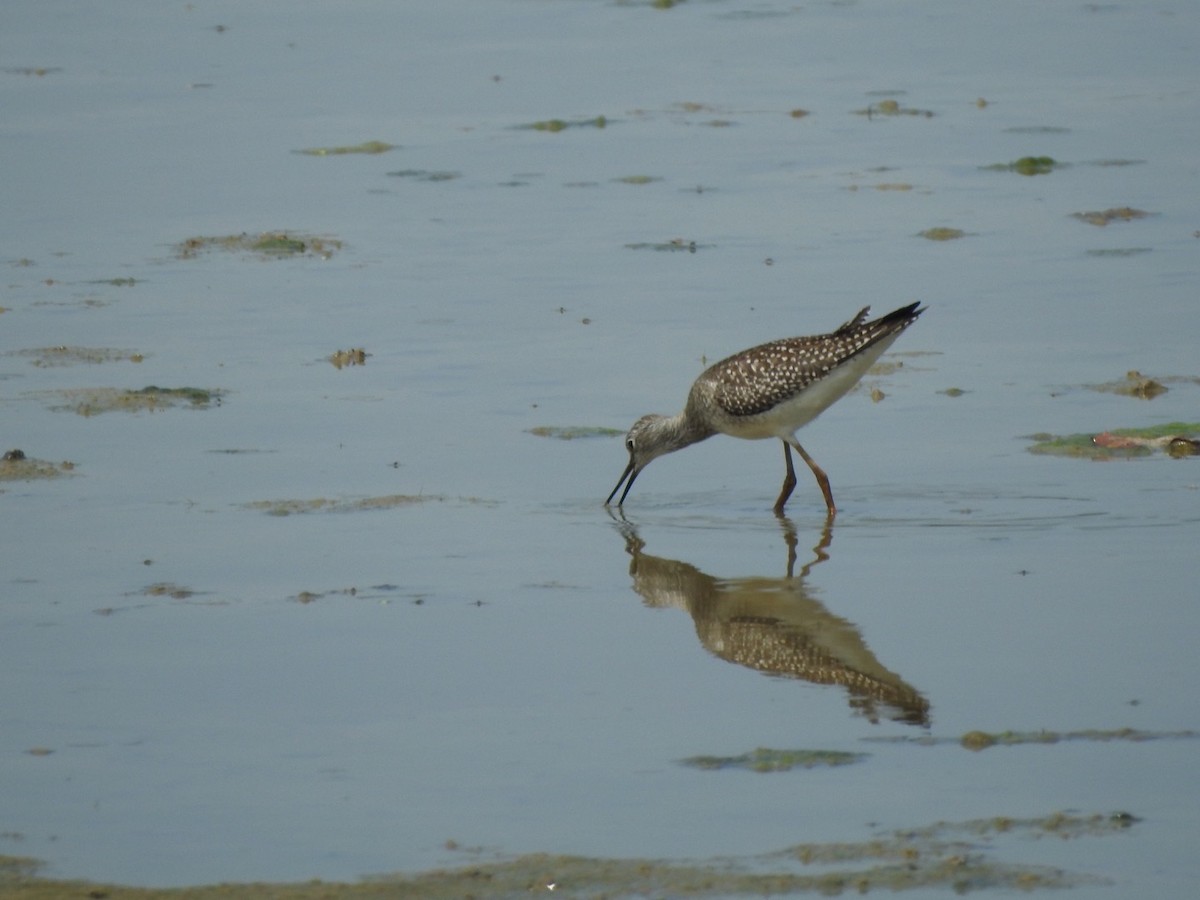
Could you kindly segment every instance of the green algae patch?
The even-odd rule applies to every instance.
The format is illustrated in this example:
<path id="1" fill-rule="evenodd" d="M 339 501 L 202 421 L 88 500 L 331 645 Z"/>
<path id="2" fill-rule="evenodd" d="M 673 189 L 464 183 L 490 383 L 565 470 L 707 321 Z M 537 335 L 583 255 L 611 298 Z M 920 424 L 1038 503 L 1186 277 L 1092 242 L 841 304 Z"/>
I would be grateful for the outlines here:
<path id="1" fill-rule="evenodd" d="M 431 502 L 440 502 L 446 498 L 436 495 L 414 495 L 395 494 L 361 498 L 325 498 L 255 501 L 243 504 L 243 508 L 265 512 L 270 515 L 279 517 L 317 513 L 339 513 L 358 512 L 406 507 Z"/>
<path id="2" fill-rule="evenodd" d="M 625 432 L 618 429 L 598 426 L 536 426 L 527 430 L 527 433 L 537 436 L 562 440 L 572 440 L 597 437 L 609 437 L 625 435 Z"/>
<path id="3" fill-rule="evenodd" d="M 644 185 L 664 180 L 660 176 L 638 175 L 630 175 L 614 179 L 615 182 L 631 185 Z"/>
<path id="4" fill-rule="evenodd" d="M 21 449 L 13 449 L 4 453 L 0 460 L 0 482 L 32 481 L 56 478 L 74 473 L 75 464 L 67 461 L 56 463 L 29 457 Z"/>
<path id="5" fill-rule="evenodd" d="M 1059 168 L 1063 168 L 1066 164 L 1058 161 L 1049 156 L 1026 156 L 1008 163 L 996 163 L 983 168 L 988 171 L 1003 171 L 1014 172 L 1021 175 L 1028 176 L 1047 174 Z"/>
<path id="6" fill-rule="evenodd" d="M 201 236 L 188 238 L 174 246 L 176 259 L 193 259 L 207 252 L 222 251 L 248 254 L 263 259 L 275 259 L 304 256 L 327 259 L 342 248 L 342 242 L 334 238 L 281 231 L 253 235 L 245 233 L 221 236 Z"/>
<path id="7" fill-rule="evenodd" d="M 826 750 L 812 750 L 804 749 L 784 750 L 765 748 L 758 748 L 750 752 L 734 756 L 696 756 L 679 760 L 683 765 L 704 770 L 739 769 L 759 773 L 790 771 L 795 768 L 809 768 L 843 766 L 860 762 L 867 758 L 868 754 Z"/>
<path id="8" fill-rule="evenodd" d="M 44 368 L 66 366 L 78 364 L 101 364 L 126 361 L 140 364 L 146 358 L 145 354 L 127 350 L 60 345 L 52 347 L 33 348 L 9 351 L 5 355 L 19 357 L 28 359 L 31 365 Z"/>
<path id="9" fill-rule="evenodd" d="M 919 232 L 917 236 L 933 241 L 947 241 L 959 239 L 964 237 L 968 234 L 961 229 L 946 227 L 935 227 Z"/>
<path id="10" fill-rule="evenodd" d="M 355 154 L 375 155 L 385 153 L 397 148 L 396 145 L 376 140 L 372 140 L 356 145 L 309 148 L 293 151 L 298 154 L 322 157 Z"/>
<path id="11" fill-rule="evenodd" d="M 70 411 L 85 417 L 113 411 L 128 412 L 156 411 L 176 407 L 195 409 L 205 409 L 220 404 L 224 392 L 219 390 L 188 387 L 169 388 L 150 385 L 138 390 L 125 390 L 113 388 L 84 388 L 49 391 L 42 394 L 50 397 L 49 409 L 56 411 Z"/>
<path id="12" fill-rule="evenodd" d="M 1129 207 L 1120 207 L 1097 211 L 1089 211 L 1072 213 L 1071 217 L 1102 228 L 1115 221 L 1130 221 L 1148 217 L 1154 214 L 1142 210 Z"/>
<path id="13" fill-rule="evenodd" d="M 0 856 L 0 900 L 56 900 L 63 897 L 100 897 L 157 900 L 375 900 L 398 897 L 444 900 L 466 897 L 516 898 L 557 891 L 573 897 L 753 897 L 810 894 L 835 895 L 855 893 L 941 890 L 962 894 L 986 889 L 1021 892 L 1112 884 L 1103 878 L 1036 863 L 1004 861 L 998 857 L 1019 855 L 1031 840 L 1109 840 L 1139 825 L 1140 817 L 1125 811 L 1084 814 L 1057 812 L 1023 819 L 1004 815 L 957 822 L 942 821 L 906 829 L 876 831 L 859 841 L 801 843 L 773 851 L 681 861 L 650 858 L 608 858 L 535 853 L 500 859 L 482 856 L 483 851 L 446 841 L 446 850 L 463 856 L 461 865 L 410 874 L 382 875 L 352 883 L 313 881 L 290 883 L 219 884 L 174 888 L 133 888 L 110 884 L 41 878 L 39 861 L 22 857 Z"/>
<path id="14" fill-rule="evenodd" d="M 572 128 L 593 128 L 602 129 L 607 127 L 608 121 L 605 116 L 601 115 L 592 118 L 575 120 L 565 120 L 556 118 L 537 121 L 516 127 L 520 129 L 556 133 Z"/>
<path id="15" fill-rule="evenodd" d="M 1031 453 L 1102 460 L 1150 456 L 1159 449 L 1174 457 L 1194 456 L 1200 450 L 1200 442 L 1195 437 L 1200 434 L 1200 423 L 1173 422 L 1149 427 L 1116 429 L 1096 434 L 1076 434 L 1063 436 L 1041 433 L 1026 436 L 1035 443 L 1028 448 Z"/>

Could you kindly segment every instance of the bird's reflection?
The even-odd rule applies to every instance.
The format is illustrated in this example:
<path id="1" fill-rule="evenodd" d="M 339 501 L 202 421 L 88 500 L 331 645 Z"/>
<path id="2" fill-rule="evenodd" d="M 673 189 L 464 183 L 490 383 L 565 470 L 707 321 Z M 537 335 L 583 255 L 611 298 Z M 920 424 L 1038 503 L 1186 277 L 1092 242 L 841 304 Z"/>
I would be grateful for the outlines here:
<path id="1" fill-rule="evenodd" d="M 786 577 L 718 579 L 687 563 L 647 554 L 634 526 L 622 517 L 613 519 L 625 539 L 634 589 L 650 607 L 672 607 L 685 610 L 692 616 L 701 644 L 717 657 L 771 675 L 846 687 L 852 710 L 875 723 L 881 715 L 900 722 L 922 726 L 929 725 L 929 703 L 917 690 L 879 663 L 853 624 L 829 612 L 806 588 L 803 580 L 812 567 L 829 558 L 827 552 L 832 539 L 832 519 L 828 519 L 812 557 L 795 575 L 798 539 L 793 522 L 779 516 L 788 555 Z"/>

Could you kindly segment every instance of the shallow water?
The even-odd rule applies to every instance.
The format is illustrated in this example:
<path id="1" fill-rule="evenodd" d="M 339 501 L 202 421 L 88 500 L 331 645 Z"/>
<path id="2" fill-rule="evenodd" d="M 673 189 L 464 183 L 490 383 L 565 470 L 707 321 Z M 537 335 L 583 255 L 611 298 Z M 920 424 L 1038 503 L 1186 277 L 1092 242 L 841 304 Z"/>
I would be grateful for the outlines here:
<path id="1" fill-rule="evenodd" d="M 43 858 L 47 874 L 145 884 L 350 877 L 463 862 L 463 851 L 702 859 L 978 817 L 1127 811 L 1142 820 L 1125 835 L 1020 846 L 1014 859 L 1104 878 L 1155 897 L 1190 896 L 1200 822 L 1194 740 L 1077 740 L 966 751 L 956 741 L 966 731 L 1200 730 L 1194 651 L 1199 462 L 1165 456 L 1102 463 L 1029 454 L 1026 436 L 1196 421 L 1200 386 L 1185 379 L 1151 402 L 1087 389 L 1136 369 L 1150 376 L 1196 376 L 1197 11 L 1188 5 L 690 2 L 665 11 L 630 3 L 453 2 L 278 6 L 10 3 L 1 39 L 0 396 L 4 448 L 75 468 L 57 479 L 0 482 L 1 853 Z M 930 309 L 884 360 L 904 363 L 840 402 L 800 436 L 831 477 L 840 512 L 828 537 L 819 493 L 804 472 L 783 524 L 768 512 L 783 474 L 778 445 L 717 438 L 654 464 L 616 518 L 600 505 L 626 461 L 618 438 L 555 440 L 528 433 L 543 425 L 625 428 L 644 411 L 674 412 L 703 363 L 770 337 L 829 330 L 869 302 L 879 314 L 918 298 Z M 756 670 L 733 652 L 737 603 L 770 620 L 784 649 L 834 645 L 849 668 L 920 695 L 922 713 L 879 694 Z M 54 409 L 63 390 L 150 385 L 224 391 L 209 407 L 82 415 Z M 759 747 L 870 753 L 857 765 L 762 774 L 682 766 L 694 755 L 736 756 Z M 330 254 L 276 258 L 217 249 L 180 259 L 187 238 L 277 231 L 340 240 Z M 54 347 L 115 348 L 120 359 L 47 366 L 23 351 Z M 984 168 L 1042 154 L 1071 165 L 1034 177 Z M 1125 206 L 1154 214 L 1097 228 L 1070 214 Z M 251 503 L 334 500 L 345 508 L 273 516 Z M 398 145 L 383 154 L 297 154 L 372 140 Z M 858 114 L 888 99 L 933 116 Z M 959 227 L 967 236 L 939 243 L 916 236 L 930 227 Z M 334 368 L 328 356 L 363 347 L 365 365 Z M 594 119 L 555 133 L 521 126 Z M 866 738 L 949 738 L 931 746 Z"/>

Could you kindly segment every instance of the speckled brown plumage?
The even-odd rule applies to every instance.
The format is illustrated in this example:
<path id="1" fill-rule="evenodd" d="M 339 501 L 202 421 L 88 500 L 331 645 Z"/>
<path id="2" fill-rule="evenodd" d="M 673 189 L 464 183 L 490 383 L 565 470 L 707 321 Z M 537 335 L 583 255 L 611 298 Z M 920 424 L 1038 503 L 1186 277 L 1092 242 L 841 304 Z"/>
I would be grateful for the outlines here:
<path id="1" fill-rule="evenodd" d="M 776 340 L 742 351 L 714 364 L 699 376 L 693 389 L 707 390 L 716 404 L 729 415 L 741 417 L 758 415 L 805 390 L 873 344 L 906 328 L 920 314 L 915 304 L 871 322 L 864 321 L 870 307 L 865 307 L 852 319 L 829 334 Z"/>

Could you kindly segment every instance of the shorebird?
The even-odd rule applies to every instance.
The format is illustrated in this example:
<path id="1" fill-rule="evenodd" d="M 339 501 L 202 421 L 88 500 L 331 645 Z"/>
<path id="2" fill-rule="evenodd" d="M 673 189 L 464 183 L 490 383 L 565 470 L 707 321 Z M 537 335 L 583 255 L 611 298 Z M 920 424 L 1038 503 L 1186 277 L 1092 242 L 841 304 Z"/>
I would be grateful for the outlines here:
<path id="1" fill-rule="evenodd" d="M 830 516 L 837 513 L 827 476 L 796 439 L 795 433 L 851 389 L 891 344 L 925 310 L 916 302 L 868 322 L 869 307 L 864 307 L 853 318 L 829 334 L 777 340 L 744 350 L 710 366 L 693 383 L 683 412 L 670 417 L 651 413 L 635 421 L 624 442 L 630 458 L 620 480 L 605 502 L 607 507 L 624 484 L 618 507 L 622 506 L 636 478 L 652 460 L 720 433 L 745 439 L 779 438 L 783 443 L 787 474 L 773 511 L 780 515 L 797 482 L 790 450 L 794 448 L 812 471 L 821 490 Z"/>

